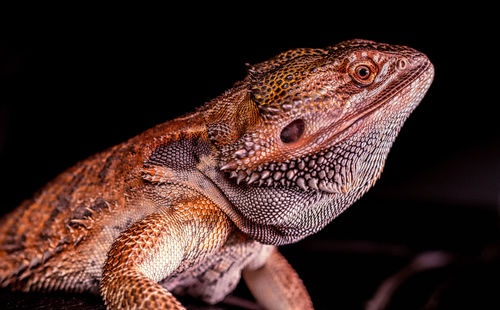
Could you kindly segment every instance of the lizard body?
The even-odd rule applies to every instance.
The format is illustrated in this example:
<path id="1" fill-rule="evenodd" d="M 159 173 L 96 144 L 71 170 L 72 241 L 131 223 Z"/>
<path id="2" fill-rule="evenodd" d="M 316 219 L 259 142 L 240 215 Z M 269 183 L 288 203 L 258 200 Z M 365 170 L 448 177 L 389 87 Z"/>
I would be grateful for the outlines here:
<path id="1" fill-rule="evenodd" d="M 276 249 L 277 245 L 295 242 L 321 229 L 366 192 L 379 177 L 391 146 L 405 120 L 422 99 L 433 79 L 433 68 L 426 56 L 414 49 L 362 40 L 351 40 L 323 49 L 295 49 L 250 67 L 247 77 L 232 88 L 191 114 L 159 125 L 123 143 L 82 161 L 60 175 L 0 221 L 0 285 L 20 290 L 59 290 L 100 292 L 108 308 L 137 308 L 184 309 L 172 294 L 190 294 L 211 303 L 217 303 L 233 290 L 242 275 L 259 303 L 268 309 L 312 309 L 312 303 L 299 277 Z"/>

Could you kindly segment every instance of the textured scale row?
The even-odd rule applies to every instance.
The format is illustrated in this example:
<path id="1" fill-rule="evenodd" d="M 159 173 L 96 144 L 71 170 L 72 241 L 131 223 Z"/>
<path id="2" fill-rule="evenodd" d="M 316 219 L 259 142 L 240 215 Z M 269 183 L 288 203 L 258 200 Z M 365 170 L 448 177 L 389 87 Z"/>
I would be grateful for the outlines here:
<path id="1" fill-rule="evenodd" d="M 235 178 L 237 183 L 245 182 L 248 184 L 254 184 L 270 186 L 297 186 L 303 190 L 312 189 L 332 193 L 337 193 L 343 191 L 342 185 L 346 184 L 353 179 L 352 172 L 353 174 L 352 159 L 361 149 L 355 149 L 350 152 L 340 149 L 335 149 L 326 152 L 322 152 L 294 160 L 287 160 L 281 163 L 266 163 L 253 170 L 234 170 L 230 172 L 230 177 Z M 231 169 L 232 165 L 225 165 L 222 169 Z"/>

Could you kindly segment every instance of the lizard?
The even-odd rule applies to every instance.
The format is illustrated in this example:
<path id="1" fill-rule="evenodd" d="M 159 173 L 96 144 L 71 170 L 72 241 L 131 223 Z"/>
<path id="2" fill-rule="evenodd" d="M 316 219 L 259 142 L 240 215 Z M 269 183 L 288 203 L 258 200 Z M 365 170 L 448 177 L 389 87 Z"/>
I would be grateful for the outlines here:
<path id="1" fill-rule="evenodd" d="M 368 191 L 380 176 L 390 149 L 405 121 L 423 98 L 434 78 L 434 67 L 426 55 L 410 47 L 353 39 L 324 48 L 299 48 L 285 51 L 270 59 L 247 67 L 247 75 L 230 89 L 201 106 L 196 111 L 158 125 L 128 140 L 78 163 L 62 173 L 0 221 L 0 286 L 23 291 L 45 291 L 60 290 L 101 294 L 107 309 L 186 309 L 175 296 L 190 295 L 212 304 L 222 301 L 242 278 L 258 303 L 266 309 L 313 309 L 311 299 L 300 277 L 276 248 L 281 245 L 293 243 L 319 231 Z"/>

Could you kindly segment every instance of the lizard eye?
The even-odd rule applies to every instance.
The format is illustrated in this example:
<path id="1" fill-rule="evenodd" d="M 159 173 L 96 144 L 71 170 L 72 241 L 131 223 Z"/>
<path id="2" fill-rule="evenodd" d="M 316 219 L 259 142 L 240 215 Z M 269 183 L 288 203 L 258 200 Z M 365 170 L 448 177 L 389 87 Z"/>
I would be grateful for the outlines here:
<path id="1" fill-rule="evenodd" d="M 350 68 L 349 72 L 354 81 L 363 86 L 367 86 L 373 82 L 376 75 L 376 71 L 375 66 L 371 63 L 367 62 L 365 63 L 360 63 L 355 65 Z"/>
<path id="2" fill-rule="evenodd" d="M 364 80 L 368 79 L 371 72 L 370 73 L 370 68 L 364 65 L 361 65 L 356 68 L 356 74 L 358 78 Z"/>
<path id="3" fill-rule="evenodd" d="M 303 120 L 302 119 L 298 119 L 293 121 L 286 126 L 285 126 L 281 132 L 280 137 L 281 141 L 285 143 L 292 143 L 297 141 L 302 135 L 305 129 L 305 124 Z"/>

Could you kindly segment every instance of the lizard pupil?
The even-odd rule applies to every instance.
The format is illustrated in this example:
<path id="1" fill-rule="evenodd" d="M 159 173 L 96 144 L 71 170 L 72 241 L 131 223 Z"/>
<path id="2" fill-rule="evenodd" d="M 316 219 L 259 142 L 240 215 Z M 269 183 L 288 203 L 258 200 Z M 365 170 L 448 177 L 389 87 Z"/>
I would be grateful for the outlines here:
<path id="1" fill-rule="evenodd" d="M 284 127 L 280 135 L 280 138 L 282 142 L 287 143 L 292 143 L 297 141 L 302 135 L 305 129 L 305 124 L 303 120 L 301 119 L 297 119 L 288 124 L 286 127 Z"/>
<path id="2" fill-rule="evenodd" d="M 357 72 L 359 77 L 363 79 L 367 78 L 368 77 L 370 73 L 369 69 L 365 66 L 363 66 L 359 68 Z"/>

